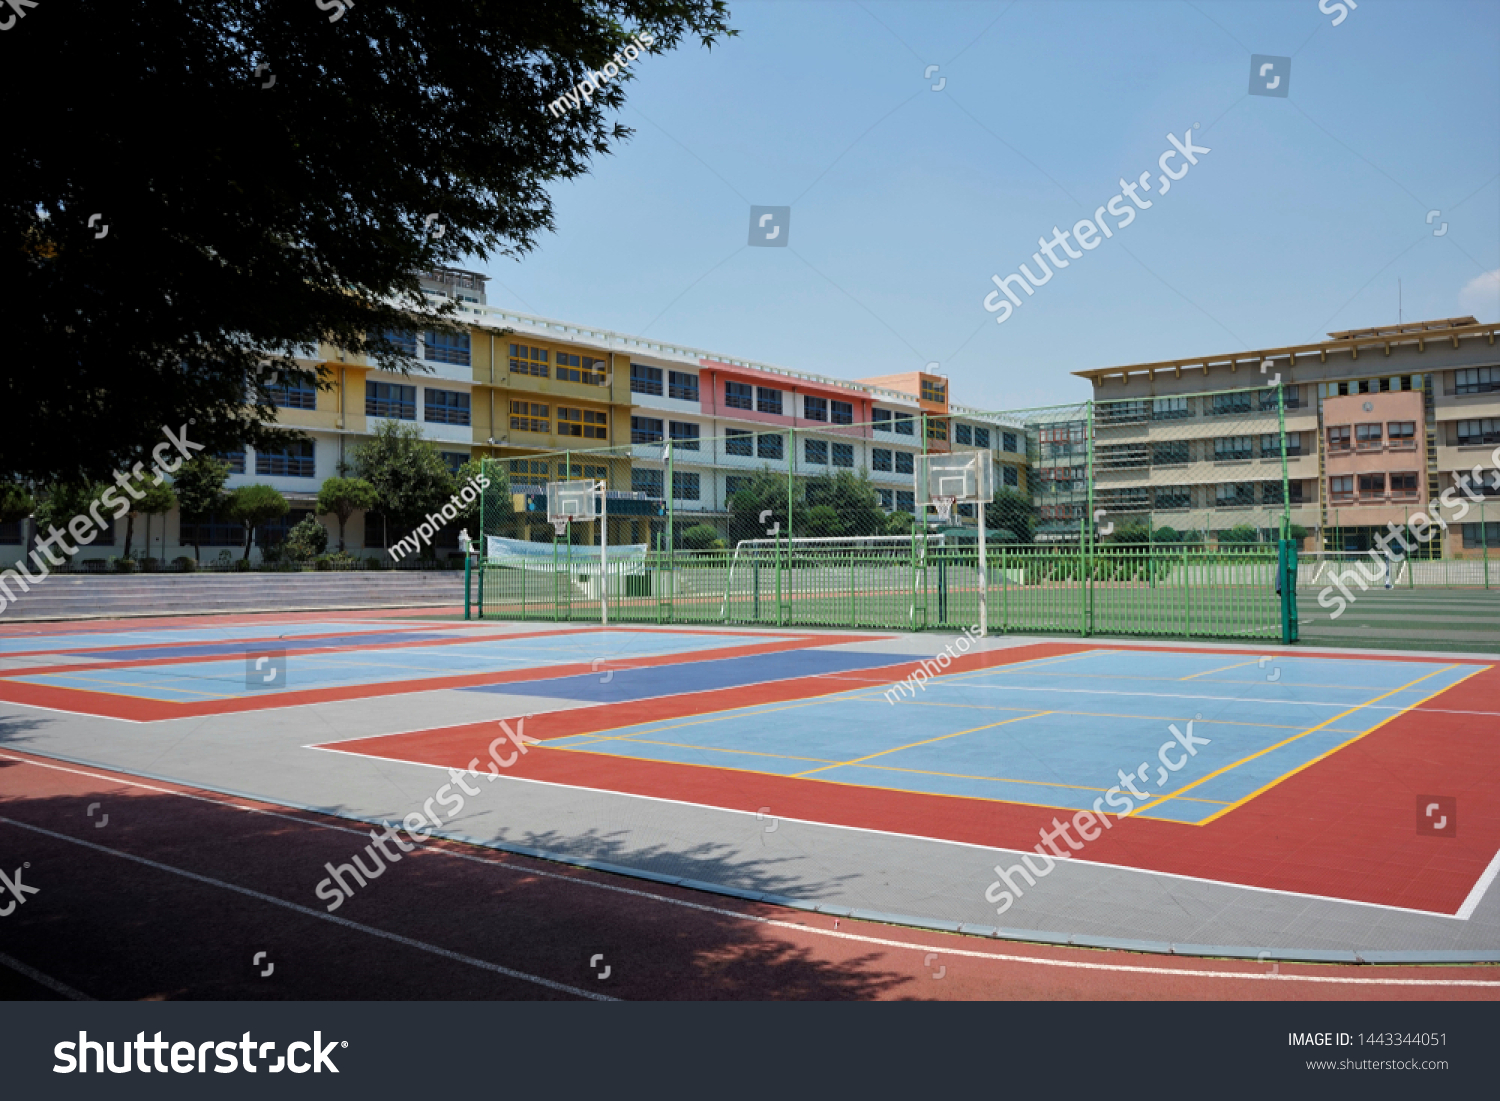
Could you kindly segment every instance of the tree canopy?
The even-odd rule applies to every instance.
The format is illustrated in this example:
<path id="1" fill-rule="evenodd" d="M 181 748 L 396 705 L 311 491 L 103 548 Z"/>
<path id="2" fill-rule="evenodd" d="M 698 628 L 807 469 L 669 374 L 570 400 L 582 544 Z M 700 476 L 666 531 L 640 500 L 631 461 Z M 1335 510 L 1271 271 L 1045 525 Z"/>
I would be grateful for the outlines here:
<path id="1" fill-rule="evenodd" d="M 0 407 L 27 412 L 0 440 L 0 471 L 40 481 L 125 470 L 159 439 L 159 426 L 195 425 L 192 438 L 214 451 L 278 443 L 265 362 L 284 377 L 300 377 L 291 356 L 301 344 L 320 340 L 396 369 L 415 367 L 382 335 L 390 330 L 449 326 L 451 315 L 420 294 L 417 271 L 438 264 L 525 254 L 554 223 L 549 184 L 579 176 L 630 132 L 609 119 L 646 66 L 634 63 L 576 107 L 554 113 L 549 105 L 649 33 L 651 55 L 669 51 L 688 36 L 708 47 L 730 34 L 724 0 L 453 0 L 424 4 L 265 3 L 261 0 L 78 0 L 71 4 L 33 4 L 4 40 L 0 79 L 7 103 L 27 105 L 8 114 L 0 180 L 0 283 L 7 287 L 9 369 L 0 376 Z"/>

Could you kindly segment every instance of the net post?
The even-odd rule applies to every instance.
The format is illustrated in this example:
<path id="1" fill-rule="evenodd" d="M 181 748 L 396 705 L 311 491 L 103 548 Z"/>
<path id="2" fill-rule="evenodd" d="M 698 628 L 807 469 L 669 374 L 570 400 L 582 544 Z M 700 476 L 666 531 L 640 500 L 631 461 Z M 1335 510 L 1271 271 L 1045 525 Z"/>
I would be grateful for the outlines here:
<path id="1" fill-rule="evenodd" d="M 988 632 L 988 594 L 989 590 L 986 531 L 987 527 L 986 502 L 981 500 L 978 510 L 979 518 L 978 544 L 979 548 L 979 583 L 980 589 L 979 612 L 979 637 L 986 637 Z"/>
<path id="2" fill-rule="evenodd" d="M 608 602 L 607 598 L 608 582 L 607 553 L 607 481 L 601 480 L 598 485 L 601 515 L 600 530 L 601 568 L 600 572 L 601 588 L 601 609 L 602 625 L 608 627 Z"/>

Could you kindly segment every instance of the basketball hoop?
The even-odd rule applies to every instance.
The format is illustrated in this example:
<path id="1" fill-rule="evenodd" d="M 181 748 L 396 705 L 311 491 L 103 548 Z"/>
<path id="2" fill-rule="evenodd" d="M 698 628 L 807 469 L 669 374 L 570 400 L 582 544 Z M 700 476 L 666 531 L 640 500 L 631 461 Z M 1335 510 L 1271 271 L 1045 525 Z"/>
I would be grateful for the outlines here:
<path id="1" fill-rule="evenodd" d="M 957 498 L 952 496 L 933 497 L 932 503 L 940 523 L 946 524 L 950 523 L 952 510 Z"/>
<path id="2" fill-rule="evenodd" d="M 555 529 L 557 536 L 560 537 L 564 535 L 567 529 L 569 522 L 569 518 L 552 520 L 552 525 Z"/>

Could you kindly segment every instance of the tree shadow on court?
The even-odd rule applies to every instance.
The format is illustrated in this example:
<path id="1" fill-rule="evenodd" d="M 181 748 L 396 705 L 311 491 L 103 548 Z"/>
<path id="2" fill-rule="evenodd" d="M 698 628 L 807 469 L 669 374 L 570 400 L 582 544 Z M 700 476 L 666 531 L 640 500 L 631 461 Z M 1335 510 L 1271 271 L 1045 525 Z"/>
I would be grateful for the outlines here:
<path id="1" fill-rule="evenodd" d="M 34 741 L 33 732 L 40 730 L 49 725 L 50 720 L 38 718 L 10 717 L 0 719 L 0 746 L 6 746 L 17 749 L 24 749 L 26 745 Z"/>
<path id="2" fill-rule="evenodd" d="M 397 1000 L 570 999 L 585 991 L 628 1000 L 737 999 L 873 1000 L 918 992 L 905 952 L 768 924 L 745 914 L 827 929 L 831 919 L 453 842 L 403 852 L 388 840 L 391 857 L 378 858 L 369 823 L 270 807 L 262 814 L 218 797 L 182 796 L 74 772 L 43 774 L 21 762 L 0 762 L 0 867 L 25 866 L 25 883 L 40 890 L 4 922 L 9 956 L 91 997 L 109 999 L 344 999 Z M 639 867 L 670 864 L 673 874 L 765 891 L 786 890 L 792 882 L 768 861 L 747 862 L 724 845 L 630 848 L 619 835 L 595 831 L 577 836 L 538 833 L 524 842 L 532 848 Z M 330 876 L 337 870 L 350 890 L 331 911 Z M 826 891 L 838 882 L 810 883 L 804 875 L 796 883 L 802 893 Z M 347 871 L 357 857 L 368 874 L 360 883 Z"/>

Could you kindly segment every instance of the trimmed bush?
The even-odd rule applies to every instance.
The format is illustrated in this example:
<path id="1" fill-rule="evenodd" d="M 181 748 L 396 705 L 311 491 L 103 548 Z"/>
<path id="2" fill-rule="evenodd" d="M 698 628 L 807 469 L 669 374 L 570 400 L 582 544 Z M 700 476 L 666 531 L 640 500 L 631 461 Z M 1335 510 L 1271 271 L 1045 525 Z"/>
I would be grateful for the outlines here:
<path id="1" fill-rule="evenodd" d="M 194 572 L 197 565 L 195 559 L 185 556 L 179 556 L 173 560 L 173 566 L 183 572 Z"/>

